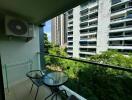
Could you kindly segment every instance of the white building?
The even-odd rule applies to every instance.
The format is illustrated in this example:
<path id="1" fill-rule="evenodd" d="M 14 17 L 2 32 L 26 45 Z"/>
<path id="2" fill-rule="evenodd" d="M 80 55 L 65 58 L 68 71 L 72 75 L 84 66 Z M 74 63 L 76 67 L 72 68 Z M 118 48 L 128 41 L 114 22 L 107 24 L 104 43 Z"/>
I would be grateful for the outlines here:
<path id="1" fill-rule="evenodd" d="M 67 35 L 67 51 L 68 55 L 77 58 L 85 58 L 88 56 L 98 54 L 102 52 L 107 50 L 112 49 L 116 50 L 120 52 L 132 52 L 132 27 L 132 1 L 128 0 L 89 0 L 89 1 L 70 10 L 65 13 L 66 15 L 65 21 L 66 25 L 64 24 L 66 27 L 65 31 Z"/>
<path id="2" fill-rule="evenodd" d="M 64 46 L 66 42 L 67 38 L 65 37 L 67 37 L 65 33 L 66 33 L 66 32 L 65 28 L 66 30 L 65 26 L 66 28 L 66 24 L 65 21 L 66 23 L 65 18 L 65 14 L 62 14 L 56 17 L 51 20 L 51 42 L 55 44 L 60 46 Z"/>
<path id="3" fill-rule="evenodd" d="M 90 1 L 83 4 L 72 9 L 67 12 L 67 23 L 68 21 L 67 29 L 67 52 L 69 55 L 70 56 L 84 58 L 88 56 L 98 54 L 109 49 L 115 49 L 119 51 L 126 52 L 131 52 L 132 50 L 132 26 L 131 28 L 132 22 L 132 2 L 129 0 L 112 0 L 114 1 L 108 0 L 92 0 L 90 3 Z"/>

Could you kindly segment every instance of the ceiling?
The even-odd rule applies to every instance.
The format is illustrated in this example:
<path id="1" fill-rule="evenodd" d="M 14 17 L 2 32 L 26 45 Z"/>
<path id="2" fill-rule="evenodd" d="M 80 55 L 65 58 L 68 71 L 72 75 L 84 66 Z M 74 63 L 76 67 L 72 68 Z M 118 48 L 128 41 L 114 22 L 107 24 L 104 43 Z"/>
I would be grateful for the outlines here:
<path id="1" fill-rule="evenodd" d="M 70 9 L 88 0 L 0 0 L 0 14 L 15 16 L 20 17 L 26 20 L 35 24 L 41 24 L 50 19 Z"/>

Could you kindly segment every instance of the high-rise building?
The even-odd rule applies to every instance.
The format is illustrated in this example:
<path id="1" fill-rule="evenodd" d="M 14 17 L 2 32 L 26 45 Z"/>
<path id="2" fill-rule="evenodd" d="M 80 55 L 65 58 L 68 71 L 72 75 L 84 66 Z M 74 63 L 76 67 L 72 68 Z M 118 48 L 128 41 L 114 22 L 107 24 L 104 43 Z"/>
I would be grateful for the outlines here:
<path id="1" fill-rule="evenodd" d="M 54 44 L 62 46 L 64 46 L 66 42 L 67 39 L 66 36 L 67 38 L 66 33 L 66 27 L 65 14 L 62 14 L 56 17 L 51 20 L 51 40 Z"/>
<path id="2" fill-rule="evenodd" d="M 67 34 L 67 51 L 68 55 L 73 57 L 80 58 L 85 58 L 88 56 L 94 55 L 110 49 L 125 53 L 128 52 L 132 52 L 132 1 L 130 0 L 88 0 L 87 2 L 76 7 L 70 10 L 65 13 L 66 18 L 65 23 L 67 24 L 65 29 Z"/>
<path id="3" fill-rule="evenodd" d="M 108 49 L 115 49 L 119 51 L 120 52 L 125 53 L 132 52 L 132 0 L 117 0 L 115 1 L 113 0 L 113 2 L 111 6 L 110 24 L 109 39 L 108 45 L 109 43 Z"/>

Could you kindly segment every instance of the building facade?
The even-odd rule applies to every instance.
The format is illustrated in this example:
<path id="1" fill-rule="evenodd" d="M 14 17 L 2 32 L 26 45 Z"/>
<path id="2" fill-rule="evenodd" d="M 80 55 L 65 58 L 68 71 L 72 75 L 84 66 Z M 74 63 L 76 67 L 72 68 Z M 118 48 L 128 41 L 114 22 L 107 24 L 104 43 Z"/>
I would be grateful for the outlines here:
<path id="1" fill-rule="evenodd" d="M 66 33 L 66 27 L 65 14 L 62 14 L 56 17 L 51 20 L 51 42 L 55 44 L 60 46 L 64 46 L 66 42 L 67 39 L 66 36 L 67 38 Z"/>
<path id="2" fill-rule="evenodd" d="M 85 58 L 89 56 L 102 53 L 103 51 L 110 50 L 117 50 L 117 51 L 125 53 L 132 52 L 132 1 L 130 0 L 89 0 L 89 1 L 70 10 L 65 13 L 66 15 L 66 30 L 65 28 L 67 35 L 67 52 L 69 56 L 77 58 Z"/>

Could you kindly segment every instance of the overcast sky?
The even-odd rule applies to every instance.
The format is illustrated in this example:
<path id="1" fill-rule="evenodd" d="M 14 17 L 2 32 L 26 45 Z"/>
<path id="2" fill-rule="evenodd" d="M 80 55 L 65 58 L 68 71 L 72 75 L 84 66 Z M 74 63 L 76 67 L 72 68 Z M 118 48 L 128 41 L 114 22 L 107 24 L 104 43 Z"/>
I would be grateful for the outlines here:
<path id="1" fill-rule="evenodd" d="M 51 20 L 50 20 L 48 21 L 47 21 L 44 27 L 44 33 L 47 33 L 48 37 L 48 40 L 51 41 Z"/>

